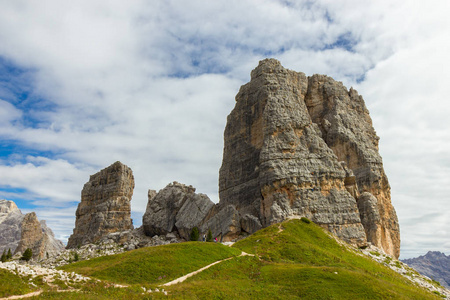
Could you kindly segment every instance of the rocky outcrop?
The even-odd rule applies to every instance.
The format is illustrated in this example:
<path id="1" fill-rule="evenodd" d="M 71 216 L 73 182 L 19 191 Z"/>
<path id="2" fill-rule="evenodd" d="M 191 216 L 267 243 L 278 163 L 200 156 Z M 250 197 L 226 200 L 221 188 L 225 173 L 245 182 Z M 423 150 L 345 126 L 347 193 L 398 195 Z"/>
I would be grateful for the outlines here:
<path id="1" fill-rule="evenodd" d="M 195 194 L 195 188 L 177 182 L 173 182 L 157 193 L 153 190 L 149 190 L 148 197 L 148 204 L 143 219 L 143 227 L 146 235 L 150 236 L 159 235 L 165 235 L 172 232 L 176 232 L 184 239 L 189 240 L 190 233 L 193 227 L 199 227 L 210 211 L 213 208 L 214 204 L 205 194 Z"/>
<path id="2" fill-rule="evenodd" d="M 21 238 L 21 227 L 22 221 L 24 217 L 20 210 L 13 201 L 4 200 L 0 200 L 0 250 L 1 254 L 5 250 L 11 249 L 12 252 L 14 252 L 18 245 Z"/>
<path id="3" fill-rule="evenodd" d="M 398 220 L 390 198 L 390 186 L 384 171 L 381 157 L 378 152 L 378 143 L 379 139 L 373 127 L 369 113 L 361 96 L 352 88 L 348 91 L 340 82 L 336 82 L 332 78 L 322 75 L 314 75 L 308 79 L 308 90 L 305 100 L 312 121 L 319 126 L 323 139 L 339 160 L 345 162 L 347 167 L 355 175 L 350 179 L 354 182 L 355 190 L 365 195 L 359 198 L 357 192 L 353 196 L 358 202 L 358 207 L 374 206 L 371 211 L 362 210 L 361 218 L 368 221 L 363 223 L 369 241 L 381 248 L 387 253 L 399 258 L 400 251 L 400 241 Z M 369 220 L 371 216 L 375 216 L 378 220 Z M 368 204 L 360 203 L 369 200 Z M 363 215 L 366 211 L 370 215 Z M 370 226 L 364 225 L 370 222 Z"/>
<path id="4" fill-rule="evenodd" d="M 401 260 L 405 263 L 412 267 L 418 271 L 422 274 L 427 276 L 437 281 L 442 285 L 449 289 L 450 289 L 450 256 L 446 256 L 445 254 L 438 251 L 429 251 L 426 255 L 415 258 Z"/>
<path id="5" fill-rule="evenodd" d="M 35 213 L 34 212 L 23 215 L 14 202 L 5 200 L 0 200 L 0 251 L 11 249 L 14 254 L 22 254 L 28 248 L 32 249 L 33 259 L 37 260 L 56 255 L 57 254 L 64 249 L 64 244 L 55 238 L 53 232 L 46 224 L 44 220 L 39 221 Z"/>
<path id="6" fill-rule="evenodd" d="M 68 241 L 67 248 L 73 248 L 90 243 L 94 243 L 109 233 L 125 231 L 133 229 L 131 217 L 131 200 L 135 183 L 132 171 L 130 168 L 120 162 L 116 162 L 110 166 L 91 176 L 89 181 L 84 186 L 82 192 L 81 199 L 76 212 L 76 223 L 73 232 Z"/>
<path id="7" fill-rule="evenodd" d="M 304 74 L 285 69 L 275 59 L 265 59 L 251 74 L 251 81 L 242 87 L 236 97 L 236 106 L 228 117 L 224 135 L 224 154 L 219 176 L 220 207 L 232 206 L 239 212 L 240 230 L 251 233 L 258 229 L 294 216 L 305 216 L 348 242 L 363 246 L 367 240 L 398 258 L 400 243 L 398 221 L 390 200 L 390 189 L 378 150 L 378 140 L 367 109 L 361 96 L 353 89 L 348 90 L 340 83 L 327 76 L 319 75 L 308 77 Z"/>
<path id="8" fill-rule="evenodd" d="M 55 239 L 52 231 L 46 225 L 45 221 L 39 221 L 35 213 L 32 212 L 25 215 L 21 225 L 21 239 L 14 253 L 19 253 L 23 254 L 27 248 L 31 248 L 33 255 L 33 259 L 39 260 L 45 258 L 58 254 L 65 247 L 61 241 Z"/>

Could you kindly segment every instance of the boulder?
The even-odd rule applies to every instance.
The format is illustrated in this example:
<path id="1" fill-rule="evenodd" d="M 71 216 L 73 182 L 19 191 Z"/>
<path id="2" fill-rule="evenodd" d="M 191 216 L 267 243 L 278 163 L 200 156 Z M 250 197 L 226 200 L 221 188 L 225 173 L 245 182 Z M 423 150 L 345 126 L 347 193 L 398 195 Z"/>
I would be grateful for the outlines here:
<path id="1" fill-rule="evenodd" d="M 230 241 L 238 237 L 241 231 L 240 218 L 238 211 L 234 205 L 226 205 L 222 207 L 219 205 L 214 206 L 214 212 L 210 214 L 210 218 L 206 219 L 200 227 L 200 232 L 203 234 L 207 234 L 208 231 L 211 230 L 213 238 L 218 238 L 221 242 L 226 241 Z"/>
<path id="2" fill-rule="evenodd" d="M 145 234 L 149 236 L 160 235 L 165 235 L 172 232 L 177 232 L 184 239 L 189 240 L 190 233 L 193 227 L 200 227 L 203 221 L 210 211 L 214 204 L 205 194 L 195 194 L 195 188 L 174 181 L 156 194 L 152 189 L 149 193 L 149 198 L 146 211 L 143 217 L 143 225 Z"/>

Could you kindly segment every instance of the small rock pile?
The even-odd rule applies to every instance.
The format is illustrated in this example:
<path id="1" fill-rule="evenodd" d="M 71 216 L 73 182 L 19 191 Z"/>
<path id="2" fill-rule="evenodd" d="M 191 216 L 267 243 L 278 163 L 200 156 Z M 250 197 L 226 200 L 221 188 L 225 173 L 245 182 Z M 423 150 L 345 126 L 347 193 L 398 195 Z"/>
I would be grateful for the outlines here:
<path id="1" fill-rule="evenodd" d="M 177 243 L 181 241 L 175 234 L 169 233 L 166 235 L 149 237 L 144 234 L 142 227 L 133 230 L 108 234 L 99 241 L 93 244 L 87 244 L 77 248 L 64 250 L 57 255 L 37 262 L 41 265 L 49 268 L 61 266 L 79 260 L 87 260 L 102 256 L 117 254 L 143 247 L 155 246 L 173 243 Z"/>
<path id="2" fill-rule="evenodd" d="M 30 281 L 34 278 L 38 276 L 42 276 L 45 283 L 51 283 L 57 279 L 62 281 L 67 284 L 71 282 L 83 282 L 91 280 L 91 278 L 80 275 L 73 272 L 69 273 L 61 270 L 57 270 L 53 268 L 48 268 L 37 265 L 24 264 L 20 262 L 16 261 L 9 261 L 11 262 L 0 263 L 0 268 L 8 270 L 22 277 L 27 276 L 31 276 Z M 33 282 L 29 284 L 34 285 Z"/>

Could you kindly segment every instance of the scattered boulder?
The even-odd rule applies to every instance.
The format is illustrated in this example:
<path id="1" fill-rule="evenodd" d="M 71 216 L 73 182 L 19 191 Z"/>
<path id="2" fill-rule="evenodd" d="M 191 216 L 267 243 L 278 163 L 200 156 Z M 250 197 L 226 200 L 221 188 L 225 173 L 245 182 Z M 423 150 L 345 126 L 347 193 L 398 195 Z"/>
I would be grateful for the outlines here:
<path id="1" fill-rule="evenodd" d="M 205 194 L 195 194 L 195 188 L 177 182 L 173 182 L 157 193 L 151 189 L 149 192 L 149 198 L 147 208 L 143 218 L 143 227 L 146 235 L 150 236 L 159 235 L 165 235 L 172 232 L 177 232 L 184 240 L 189 240 L 189 236 L 193 227 L 199 227 L 214 205 L 214 204 Z"/>
<path id="2" fill-rule="evenodd" d="M 257 231 L 261 229 L 263 227 L 262 226 L 259 219 L 256 217 L 252 215 L 246 214 L 240 219 L 241 225 L 241 229 L 246 232 L 248 233 L 252 233 Z"/>
<path id="3" fill-rule="evenodd" d="M 132 230 L 133 228 L 131 216 L 131 200 L 135 183 L 132 171 L 129 167 L 120 162 L 116 162 L 110 166 L 91 176 L 89 181 L 84 186 L 81 197 L 81 201 L 78 206 L 76 213 L 76 223 L 73 232 L 68 241 L 67 248 L 75 248 L 85 244 L 94 243 L 99 240 L 104 236 L 110 233 Z"/>
<path id="4" fill-rule="evenodd" d="M 212 211 L 208 219 L 206 219 L 200 227 L 200 231 L 204 234 L 211 230 L 213 238 L 218 238 L 221 242 L 226 241 L 230 241 L 237 238 L 241 231 L 240 220 L 240 216 L 238 211 L 234 205 L 228 205 L 222 206 L 217 204 Z"/>

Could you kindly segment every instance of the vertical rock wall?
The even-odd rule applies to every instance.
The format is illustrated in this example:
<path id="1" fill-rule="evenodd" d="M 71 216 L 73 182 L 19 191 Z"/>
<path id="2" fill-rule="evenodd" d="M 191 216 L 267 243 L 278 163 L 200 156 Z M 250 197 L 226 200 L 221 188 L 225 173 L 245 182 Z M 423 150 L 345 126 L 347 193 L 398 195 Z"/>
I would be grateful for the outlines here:
<path id="1" fill-rule="evenodd" d="M 239 212 L 243 225 L 253 224 L 248 230 L 272 224 L 294 216 L 305 216 L 349 242 L 362 246 L 369 236 L 369 241 L 383 248 L 387 253 L 399 257 L 399 234 L 397 217 L 390 201 L 390 190 L 378 151 L 378 140 L 363 100 L 353 89 L 349 91 L 340 83 L 326 76 L 317 75 L 307 78 L 304 74 L 284 69 L 277 60 L 268 59 L 262 61 L 252 73 L 250 82 L 242 86 L 236 98 L 236 106 L 228 117 L 224 137 L 224 154 L 219 176 L 219 193 L 221 206 L 234 205 Z M 371 210 L 371 215 L 379 214 L 380 220 L 365 219 L 362 224 L 357 201 L 366 201 L 367 197 L 360 197 L 360 193 L 369 193 L 376 198 L 376 205 L 365 205 L 364 213 Z M 364 229 L 364 224 L 371 224 Z"/>
<path id="2" fill-rule="evenodd" d="M 21 227 L 24 216 L 20 210 L 17 206 L 13 201 L 4 200 L 0 200 L 0 252 L 3 253 L 3 251 L 10 249 L 14 252 L 18 245 L 20 241 L 21 237 Z"/>
<path id="3" fill-rule="evenodd" d="M 124 231 L 133 229 L 131 217 L 131 200 L 135 183 L 132 171 L 130 168 L 120 162 L 116 162 L 110 166 L 91 176 L 89 181 L 84 186 L 81 197 L 81 201 L 78 206 L 76 213 L 76 222 L 74 230 L 68 241 L 67 248 L 74 248 L 89 243 L 93 243 L 109 233 Z"/>
<path id="4" fill-rule="evenodd" d="M 34 259 L 40 259 L 55 255 L 64 249 L 64 244 L 55 238 L 51 229 L 46 225 L 45 221 L 39 221 L 35 213 L 34 212 L 23 215 L 22 213 L 13 201 L 0 200 L 0 252 L 11 250 L 13 252 L 22 254 L 28 248 L 32 249 Z"/>
<path id="5" fill-rule="evenodd" d="M 26 214 L 21 223 L 21 238 L 14 253 L 19 253 L 23 254 L 28 247 L 32 250 L 33 258 L 39 260 L 47 257 L 48 256 L 52 256 L 60 252 L 65 247 L 61 241 L 55 239 L 52 231 L 46 226 L 45 221 L 39 221 L 34 211 L 30 213 Z"/>

